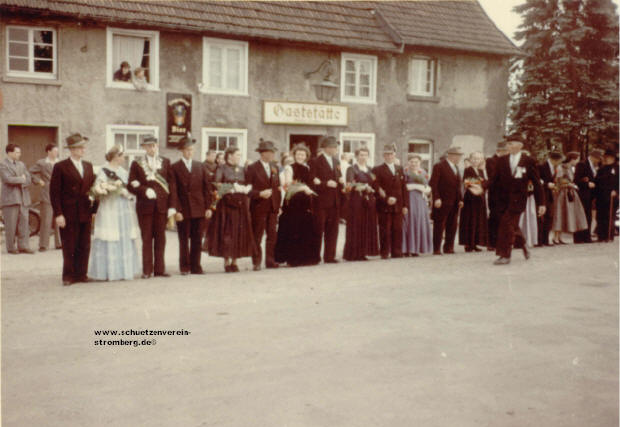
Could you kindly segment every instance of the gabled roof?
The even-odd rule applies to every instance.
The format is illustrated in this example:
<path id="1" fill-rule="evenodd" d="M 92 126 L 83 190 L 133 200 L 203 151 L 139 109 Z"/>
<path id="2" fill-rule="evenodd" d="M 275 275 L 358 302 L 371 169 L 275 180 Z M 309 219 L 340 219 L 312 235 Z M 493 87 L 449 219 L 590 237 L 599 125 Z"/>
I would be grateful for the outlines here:
<path id="1" fill-rule="evenodd" d="M 31 13 L 47 17 L 67 17 L 96 21 L 109 24 L 142 26 L 207 34 L 319 45 L 360 50 L 398 52 L 401 46 L 395 32 L 409 45 L 444 47 L 462 50 L 510 55 L 519 51 L 493 24 L 475 0 L 447 1 L 360 2 L 350 1 L 218 1 L 74 0 L 0 0 L 0 10 Z"/>

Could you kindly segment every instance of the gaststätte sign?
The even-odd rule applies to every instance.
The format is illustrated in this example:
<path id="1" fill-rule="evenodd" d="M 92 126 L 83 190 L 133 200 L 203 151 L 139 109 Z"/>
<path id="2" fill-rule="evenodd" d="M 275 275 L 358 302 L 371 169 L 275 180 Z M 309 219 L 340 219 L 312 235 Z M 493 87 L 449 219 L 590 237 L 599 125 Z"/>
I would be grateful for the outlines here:
<path id="1" fill-rule="evenodd" d="M 348 124 L 348 110 L 347 106 L 324 104 L 270 101 L 264 101 L 264 124 L 287 124 L 310 125 L 345 126 Z"/>

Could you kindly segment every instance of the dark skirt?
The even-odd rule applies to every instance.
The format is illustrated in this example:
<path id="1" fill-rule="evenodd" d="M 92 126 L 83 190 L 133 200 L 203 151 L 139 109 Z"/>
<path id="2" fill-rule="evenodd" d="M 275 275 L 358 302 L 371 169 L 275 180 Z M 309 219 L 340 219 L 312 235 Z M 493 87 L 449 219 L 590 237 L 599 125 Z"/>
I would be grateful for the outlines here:
<path id="1" fill-rule="evenodd" d="M 358 260 L 366 256 L 374 256 L 379 254 L 378 241 L 377 215 L 376 210 L 376 200 L 373 194 L 361 194 L 357 191 L 351 191 L 348 202 L 346 220 L 346 239 L 343 256 L 344 259 L 350 261 Z"/>
<path id="2" fill-rule="evenodd" d="M 464 204 L 460 214 L 459 237 L 459 243 L 467 248 L 473 248 L 478 245 L 482 246 L 486 246 L 488 241 L 486 204 L 483 196 L 476 196 L 467 191 L 464 198 Z"/>
<path id="3" fill-rule="evenodd" d="M 210 255 L 218 257 L 229 258 L 239 258 L 252 256 L 255 247 L 253 236 L 249 206 L 249 199 L 247 195 L 237 193 L 235 194 L 227 194 L 218 202 L 214 217 L 209 226 L 208 251 Z"/>
<path id="4" fill-rule="evenodd" d="M 321 244 L 312 212 L 312 198 L 301 191 L 288 200 L 283 207 L 283 212 L 279 219 L 277 238 L 275 250 L 275 261 L 278 263 L 286 263 L 291 266 L 312 265 L 317 265 L 320 261 L 320 252 Z"/>

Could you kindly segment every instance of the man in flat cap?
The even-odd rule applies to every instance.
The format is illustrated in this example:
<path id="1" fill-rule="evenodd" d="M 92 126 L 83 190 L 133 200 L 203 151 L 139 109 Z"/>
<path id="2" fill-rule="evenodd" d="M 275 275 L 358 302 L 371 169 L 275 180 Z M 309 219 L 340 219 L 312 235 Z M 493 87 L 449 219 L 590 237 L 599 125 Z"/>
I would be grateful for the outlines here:
<path id="1" fill-rule="evenodd" d="M 539 217 L 545 213 L 544 198 L 535 161 L 521 151 L 524 143 L 519 134 L 513 134 L 506 138 L 509 155 L 500 158 L 497 165 L 497 171 L 493 178 L 493 184 L 498 189 L 497 206 L 501 216 L 499 225 L 496 252 L 499 258 L 493 263 L 497 265 L 510 264 L 512 247 L 523 249 L 525 258 L 529 260 L 530 254 L 525 239 L 519 226 L 519 218 L 525 209 L 528 196 L 528 182 L 532 183 Z"/>
<path id="2" fill-rule="evenodd" d="M 176 189 L 176 193 L 173 199 L 176 211 L 175 218 L 177 222 L 177 229 L 179 240 L 179 255 L 181 275 L 194 274 L 205 274 L 200 264 L 201 252 L 201 239 L 203 232 L 205 218 L 211 218 L 212 214 L 211 205 L 211 185 L 207 171 L 203 164 L 193 159 L 195 139 L 186 136 L 179 141 L 178 149 L 182 151 L 182 158 L 170 166 L 173 172 Z"/>
<path id="3" fill-rule="evenodd" d="M 338 234 L 340 199 L 340 195 L 343 185 L 343 179 L 340 170 L 339 162 L 337 158 L 338 142 L 333 136 L 324 136 L 319 139 L 322 153 L 310 162 L 310 177 L 312 181 L 314 190 L 318 195 L 315 210 L 319 240 L 324 240 L 324 246 L 323 259 L 325 263 L 338 263 L 335 258 Z"/>
<path id="4" fill-rule="evenodd" d="M 91 233 L 92 215 L 96 212 L 97 204 L 92 202 L 88 194 L 95 180 L 92 163 L 82 160 L 85 153 L 85 148 L 88 138 L 76 133 L 66 138 L 67 147 L 70 151 L 70 157 L 55 164 L 52 173 L 50 184 L 50 198 L 56 223 L 60 229 L 63 257 L 63 268 L 62 277 L 63 285 L 70 285 L 77 282 L 88 282 L 87 272 L 91 241 Z"/>
<path id="5" fill-rule="evenodd" d="M 164 255 L 166 242 L 166 227 L 167 219 L 177 211 L 173 208 L 176 189 L 169 158 L 158 156 L 158 138 L 148 134 L 141 142 L 141 147 L 145 150 L 146 154 L 135 159 L 130 166 L 128 190 L 137 196 L 136 208 L 142 241 L 142 278 L 146 279 L 152 276 L 166 277 L 170 276 L 165 269 Z"/>
<path id="6" fill-rule="evenodd" d="M 447 150 L 445 159 L 439 162 L 434 165 L 431 177 L 429 184 L 432 190 L 433 208 L 432 212 L 433 224 L 433 255 L 441 255 L 441 243 L 445 230 L 445 235 L 443 249 L 444 254 L 454 254 L 454 243 L 457 227 L 458 214 L 459 208 L 463 206 L 461 187 L 461 176 L 457 166 L 461 159 L 463 153 L 459 147 L 451 147 Z"/>
<path id="7" fill-rule="evenodd" d="M 496 206 L 497 190 L 489 185 L 488 192 L 488 205 L 489 209 L 488 226 L 488 250 L 494 251 L 495 249 L 497 238 L 497 229 L 499 225 L 499 217 Z M 489 182 L 491 182 L 496 170 L 499 158 L 508 154 L 505 141 L 498 142 L 496 148 L 496 153 L 491 157 L 487 159 L 485 165 Z"/>
<path id="8" fill-rule="evenodd" d="M 265 255 L 266 268 L 278 268 L 274 258 L 274 254 L 277 235 L 277 224 L 281 201 L 280 183 L 278 171 L 272 163 L 274 159 L 276 149 L 273 142 L 260 140 L 256 150 L 260 155 L 260 159 L 248 166 L 246 172 L 246 183 L 252 185 L 252 189 L 249 194 L 252 225 L 256 250 L 252 257 L 254 271 L 261 270 L 262 256 L 261 242 L 264 234 L 266 234 Z"/>
<path id="9" fill-rule="evenodd" d="M 407 206 L 409 206 L 409 193 L 406 187 L 406 181 L 402 167 L 395 164 L 396 154 L 395 144 L 386 144 L 383 151 L 384 163 L 372 169 L 375 177 L 378 188 L 377 209 L 379 228 L 380 251 L 382 259 L 387 259 L 391 254 L 392 258 L 402 258 L 403 215 L 407 214 Z"/>
<path id="10" fill-rule="evenodd" d="M 595 188 L 595 179 L 599 165 L 602 159 L 603 151 L 594 148 L 589 154 L 585 160 L 577 164 L 575 168 L 574 182 L 578 187 L 578 193 L 585 212 L 588 226 L 586 230 L 577 231 L 573 234 L 574 243 L 592 243 L 591 234 L 592 210 Z"/>
<path id="11" fill-rule="evenodd" d="M 554 192 L 556 188 L 555 182 L 557 173 L 557 169 L 562 161 L 563 157 L 562 153 L 554 149 L 549 153 L 546 161 L 538 166 L 538 171 L 540 178 L 540 183 L 543 189 L 544 201 L 546 207 L 545 214 L 538 219 L 538 246 L 551 246 L 549 242 L 549 236 L 553 223 L 553 217 L 554 211 L 553 207 L 554 201 Z"/>

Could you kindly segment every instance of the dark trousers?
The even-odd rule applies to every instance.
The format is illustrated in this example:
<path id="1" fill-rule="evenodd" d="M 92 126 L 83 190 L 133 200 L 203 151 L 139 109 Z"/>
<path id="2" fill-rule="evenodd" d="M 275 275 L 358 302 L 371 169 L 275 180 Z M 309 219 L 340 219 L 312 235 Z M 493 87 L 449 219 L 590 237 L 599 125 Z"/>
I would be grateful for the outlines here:
<path id="1" fill-rule="evenodd" d="M 586 216 L 588 226 L 586 230 L 576 231 L 573 236 L 574 243 L 591 243 L 591 232 L 592 210 L 592 200 L 590 199 L 585 200 L 581 199 L 582 203 Z"/>
<path id="2" fill-rule="evenodd" d="M 185 218 L 183 221 L 177 222 L 177 228 L 179 240 L 179 249 L 180 255 L 179 260 L 181 272 L 188 272 L 197 273 L 203 271 L 200 264 L 201 252 L 201 242 L 202 232 L 204 225 L 204 217 L 198 218 Z"/>
<path id="3" fill-rule="evenodd" d="M 330 208 L 318 208 L 315 213 L 317 226 L 317 231 L 319 235 L 319 241 L 324 240 L 323 259 L 326 262 L 333 261 L 335 257 L 338 233 L 339 217 L 338 208 L 334 206 Z"/>
<path id="4" fill-rule="evenodd" d="M 392 257 L 402 257 L 402 251 L 403 217 L 402 212 L 378 212 L 379 233 L 380 249 L 380 253 L 383 258 L 389 257 L 390 253 Z"/>
<path id="5" fill-rule="evenodd" d="M 91 241 L 91 221 L 86 222 L 66 222 L 66 226 L 60 229 L 63 257 L 63 268 L 62 277 L 63 281 L 84 281 L 87 277 L 87 272 Z"/>
<path id="6" fill-rule="evenodd" d="M 614 241 L 615 230 L 614 225 L 612 222 L 615 217 L 615 204 L 608 198 L 596 203 L 596 215 L 597 223 L 596 232 L 598 241 Z"/>
<path id="7" fill-rule="evenodd" d="M 164 256 L 166 240 L 165 236 L 167 220 L 166 213 L 155 213 L 151 214 L 138 215 L 138 220 L 141 231 L 142 243 L 142 252 L 143 274 L 148 275 L 153 273 L 158 274 L 163 274 L 165 270 Z"/>
<path id="8" fill-rule="evenodd" d="M 502 214 L 498 230 L 498 236 L 496 250 L 496 254 L 501 257 L 507 258 L 511 258 L 511 251 L 513 247 L 517 248 L 521 248 L 526 244 L 525 239 L 519 226 L 519 220 L 521 213 L 514 213 L 507 210 Z"/>
<path id="9" fill-rule="evenodd" d="M 545 213 L 542 217 L 538 217 L 538 245 L 549 245 L 549 234 L 551 230 L 553 222 L 553 205 L 547 205 L 547 209 Z"/>
<path id="10" fill-rule="evenodd" d="M 448 208 L 443 207 L 438 209 L 436 208 L 433 209 L 433 248 L 434 252 L 439 252 L 440 250 L 442 239 L 445 230 L 445 238 L 443 248 L 443 252 L 449 252 L 454 250 L 454 244 L 457 227 L 458 209 L 458 203 Z"/>
<path id="11" fill-rule="evenodd" d="M 277 236 L 277 226 L 278 212 L 252 212 L 252 225 L 255 243 L 256 243 L 254 253 L 252 257 L 253 265 L 257 265 L 260 266 L 262 261 L 262 251 L 261 244 L 263 233 L 266 233 L 265 256 L 266 265 L 271 266 L 275 264 L 274 255 Z"/>
<path id="12" fill-rule="evenodd" d="M 499 214 L 496 208 L 492 208 L 489 210 L 488 225 L 488 247 L 495 248 L 497 243 L 497 237 L 498 229 L 500 218 Z"/>

